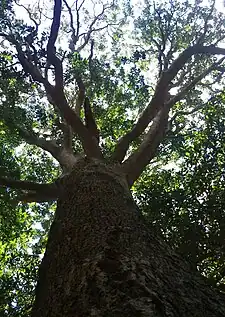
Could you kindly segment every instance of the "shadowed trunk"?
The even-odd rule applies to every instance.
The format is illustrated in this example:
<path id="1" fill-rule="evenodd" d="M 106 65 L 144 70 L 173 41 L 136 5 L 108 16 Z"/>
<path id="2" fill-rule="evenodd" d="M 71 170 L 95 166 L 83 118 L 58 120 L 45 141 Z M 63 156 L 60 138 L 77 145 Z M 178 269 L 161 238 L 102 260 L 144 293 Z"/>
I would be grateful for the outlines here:
<path id="1" fill-rule="evenodd" d="M 96 316 L 100 317 L 121 316 L 153 316 L 202 317 L 225 316 L 225 297 L 205 284 L 201 276 L 191 271 L 189 265 L 167 247 L 165 243 L 146 228 L 144 223 L 127 187 L 125 178 L 116 165 L 110 166 L 95 161 L 82 160 L 77 165 L 76 169 L 68 176 L 64 178 L 62 184 L 63 192 L 56 211 L 55 218 L 50 231 L 46 252 L 40 268 L 38 285 L 36 291 L 36 298 L 31 317 L 75 317 Z"/>

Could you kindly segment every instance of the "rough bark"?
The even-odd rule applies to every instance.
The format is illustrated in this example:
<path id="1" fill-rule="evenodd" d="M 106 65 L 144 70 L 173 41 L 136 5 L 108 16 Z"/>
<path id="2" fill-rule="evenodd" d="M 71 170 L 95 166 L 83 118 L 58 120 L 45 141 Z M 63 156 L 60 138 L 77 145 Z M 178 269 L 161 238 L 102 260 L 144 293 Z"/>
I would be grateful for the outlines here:
<path id="1" fill-rule="evenodd" d="M 142 218 L 130 194 L 126 181 L 118 165 L 106 165 L 100 162 L 81 159 L 76 169 L 62 180 L 62 192 L 51 229 L 45 255 L 39 271 L 39 279 L 36 291 L 36 298 L 31 317 L 80 317 L 91 316 L 106 317 L 127 316 L 188 317 L 225 316 L 225 297 L 207 285 L 199 274 L 191 271 L 190 266 L 170 249 L 153 231 L 146 227 Z"/>

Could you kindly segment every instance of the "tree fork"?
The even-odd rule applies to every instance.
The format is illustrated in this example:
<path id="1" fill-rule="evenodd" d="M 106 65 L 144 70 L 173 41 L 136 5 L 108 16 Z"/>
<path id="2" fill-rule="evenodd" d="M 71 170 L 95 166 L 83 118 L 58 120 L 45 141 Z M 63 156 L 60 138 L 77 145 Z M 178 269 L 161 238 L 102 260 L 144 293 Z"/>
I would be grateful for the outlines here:
<path id="1" fill-rule="evenodd" d="M 61 184 L 63 193 L 59 200 L 54 220 L 50 231 L 46 251 L 40 269 L 35 301 L 31 317 L 75 317 L 96 316 L 100 317 L 115 316 L 159 316 L 199 317 L 204 316 L 220 317 L 225 316 L 225 296 L 205 284 L 202 277 L 197 272 L 192 272 L 189 265 L 177 255 L 158 237 L 147 229 L 128 188 L 125 177 L 121 170 L 119 165 L 107 165 L 97 160 L 81 159 L 71 174 L 63 178 Z"/>

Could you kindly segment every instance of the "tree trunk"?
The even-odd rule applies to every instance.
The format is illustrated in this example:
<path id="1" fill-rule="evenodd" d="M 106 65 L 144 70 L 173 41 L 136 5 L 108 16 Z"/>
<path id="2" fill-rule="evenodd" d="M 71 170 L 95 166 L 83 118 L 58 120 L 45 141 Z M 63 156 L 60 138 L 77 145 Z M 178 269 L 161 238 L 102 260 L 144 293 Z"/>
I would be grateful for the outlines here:
<path id="1" fill-rule="evenodd" d="M 82 160 L 78 164 L 76 169 L 64 179 L 61 185 L 63 189 L 61 198 L 58 202 L 55 218 L 50 231 L 46 252 L 40 267 L 38 284 L 36 290 L 36 297 L 31 317 L 83 317 L 87 316 L 110 317 L 153 316 L 202 317 L 225 316 L 225 297 L 205 284 L 201 276 L 197 272 L 192 272 L 188 264 L 171 250 L 161 239 L 155 236 L 145 224 L 132 198 L 126 183 L 125 177 L 120 171 L 118 166 L 108 166 L 104 164 L 88 160 Z"/>

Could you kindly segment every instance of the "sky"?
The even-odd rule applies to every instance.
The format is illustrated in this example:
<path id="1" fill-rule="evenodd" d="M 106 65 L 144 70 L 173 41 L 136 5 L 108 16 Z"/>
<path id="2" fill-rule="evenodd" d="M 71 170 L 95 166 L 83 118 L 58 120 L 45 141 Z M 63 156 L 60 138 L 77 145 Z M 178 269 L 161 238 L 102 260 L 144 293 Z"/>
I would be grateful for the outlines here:
<path id="1" fill-rule="evenodd" d="M 218 11 L 225 12 L 225 0 L 215 0 L 215 5 Z M 24 9 L 18 6 L 17 5 L 16 12 L 19 18 L 24 19 L 27 15 Z M 27 7 L 27 6 L 31 6 L 31 9 L 37 1 L 33 1 L 34 0 L 19 0 L 21 1 L 16 1 L 18 2 L 21 4 L 22 4 Z M 93 6 L 93 2 L 97 3 L 96 4 L 96 10 L 99 6 L 99 0 L 95 1 L 97 0 L 91 1 L 93 0 L 86 0 L 87 7 L 89 7 L 89 8 Z M 131 0 L 131 2 L 135 7 L 135 3 L 144 3 L 144 0 Z M 38 1 L 40 4 L 45 3 L 45 7 L 46 5 L 46 1 L 42 0 L 40 0 Z M 68 0 L 68 2 L 70 5 L 75 2 L 74 1 Z M 203 0 L 203 3 L 207 3 L 208 5 L 209 1 L 207 0 Z M 80 1 L 78 0 L 78 2 L 82 2 Z"/>

